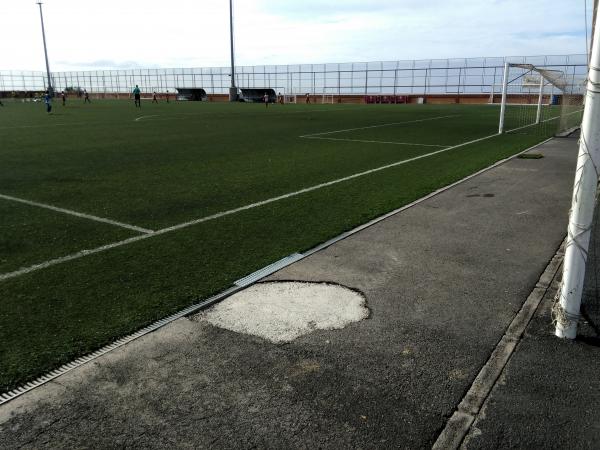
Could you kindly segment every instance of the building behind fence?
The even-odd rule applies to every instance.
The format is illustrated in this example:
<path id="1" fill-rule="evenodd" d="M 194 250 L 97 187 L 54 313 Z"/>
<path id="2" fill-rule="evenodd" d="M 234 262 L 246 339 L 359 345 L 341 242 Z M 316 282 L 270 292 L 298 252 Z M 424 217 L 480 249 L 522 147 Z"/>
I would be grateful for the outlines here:
<path id="1" fill-rule="evenodd" d="M 530 64 L 562 72 L 572 86 L 577 86 L 587 75 L 587 56 L 583 54 L 571 55 L 444 59 L 355 63 L 251 66 L 237 67 L 236 83 L 239 88 L 269 88 L 286 95 L 352 95 L 356 96 L 387 95 L 492 95 L 501 91 L 504 62 Z M 226 95 L 231 84 L 231 72 L 229 67 L 210 68 L 144 69 L 52 72 L 53 85 L 57 91 L 85 89 L 93 94 L 129 94 L 135 85 L 139 85 L 142 92 L 176 93 L 176 88 L 202 88 L 210 95 Z M 21 71 L 0 71 L 0 93 L 43 91 L 46 85 L 46 76 L 44 72 Z M 518 89 L 517 84 L 511 89 Z"/>

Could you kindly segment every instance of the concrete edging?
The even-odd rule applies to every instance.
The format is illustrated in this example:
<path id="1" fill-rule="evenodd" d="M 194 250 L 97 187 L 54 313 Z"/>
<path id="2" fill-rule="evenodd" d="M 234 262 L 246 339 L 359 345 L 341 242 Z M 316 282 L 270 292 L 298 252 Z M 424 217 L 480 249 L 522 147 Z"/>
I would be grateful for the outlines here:
<path id="1" fill-rule="evenodd" d="M 432 447 L 433 450 L 446 450 L 459 448 L 481 410 L 483 404 L 494 387 L 520 341 L 523 334 L 538 308 L 538 307 L 551 285 L 562 264 L 564 252 L 565 239 L 547 266 L 527 299 L 506 330 L 503 336 L 494 349 L 490 357 L 477 376 L 455 411 L 446 424 Z"/>

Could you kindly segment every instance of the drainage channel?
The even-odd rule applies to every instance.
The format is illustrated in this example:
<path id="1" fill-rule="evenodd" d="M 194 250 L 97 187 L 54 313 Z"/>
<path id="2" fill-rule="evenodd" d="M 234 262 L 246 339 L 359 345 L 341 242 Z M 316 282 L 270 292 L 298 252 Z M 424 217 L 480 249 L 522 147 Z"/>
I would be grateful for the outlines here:
<path id="1" fill-rule="evenodd" d="M 141 337 L 165 326 L 174 321 L 207 308 L 214 304 L 223 300 L 265 277 L 355 234 L 401 212 L 408 209 L 507 162 L 550 141 L 552 137 L 509 157 L 499 161 L 483 169 L 435 191 L 425 196 L 333 238 L 303 253 L 294 253 L 281 259 L 234 282 L 233 286 L 203 301 L 190 306 L 172 315 L 157 321 L 127 336 L 121 338 L 112 343 L 101 348 L 96 351 L 80 357 L 12 390 L 0 395 L 0 406 L 60 376 L 108 353 Z"/>

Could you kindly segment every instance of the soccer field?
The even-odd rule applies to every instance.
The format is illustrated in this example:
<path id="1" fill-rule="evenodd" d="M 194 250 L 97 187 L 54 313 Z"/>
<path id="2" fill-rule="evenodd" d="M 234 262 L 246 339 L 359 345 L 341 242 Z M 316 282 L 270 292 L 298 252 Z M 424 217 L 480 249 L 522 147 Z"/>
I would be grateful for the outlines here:
<path id="1" fill-rule="evenodd" d="M 281 105 L 175 102 L 156 105 L 145 101 L 139 110 L 131 102 L 99 100 L 87 105 L 70 100 L 65 108 L 56 101 L 53 114 L 47 116 L 41 103 L 9 103 L 0 110 L 0 392 L 3 392 L 164 317 L 230 287 L 235 280 L 295 252 L 301 252 L 527 148 L 551 136 L 557 127 L 553 120 L 497 136 L 499 107 L 488 105 Z"/>

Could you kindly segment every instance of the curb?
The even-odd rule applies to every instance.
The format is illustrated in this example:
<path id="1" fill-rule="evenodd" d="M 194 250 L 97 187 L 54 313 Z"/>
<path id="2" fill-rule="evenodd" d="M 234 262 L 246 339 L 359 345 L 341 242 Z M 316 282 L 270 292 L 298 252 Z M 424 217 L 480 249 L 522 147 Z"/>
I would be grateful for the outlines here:
<path id="1" fill-rule="evenodd" d="M 540 303 L 551 286 L 553 281 L 561 266 L 564 256 L 566 237 L 540 277 L 534 288 L 523 305 L 506 330 L 503 336 L 493 351 L 490 357 L 477 376 L 455 411 L 438 437 L 432 448 L 434 450 L 447 450 L 459 448 L 481 410 L 483 404 L 496 384 L 498 379 L 511 357 L 529 323 L 537 310 Z"/>

